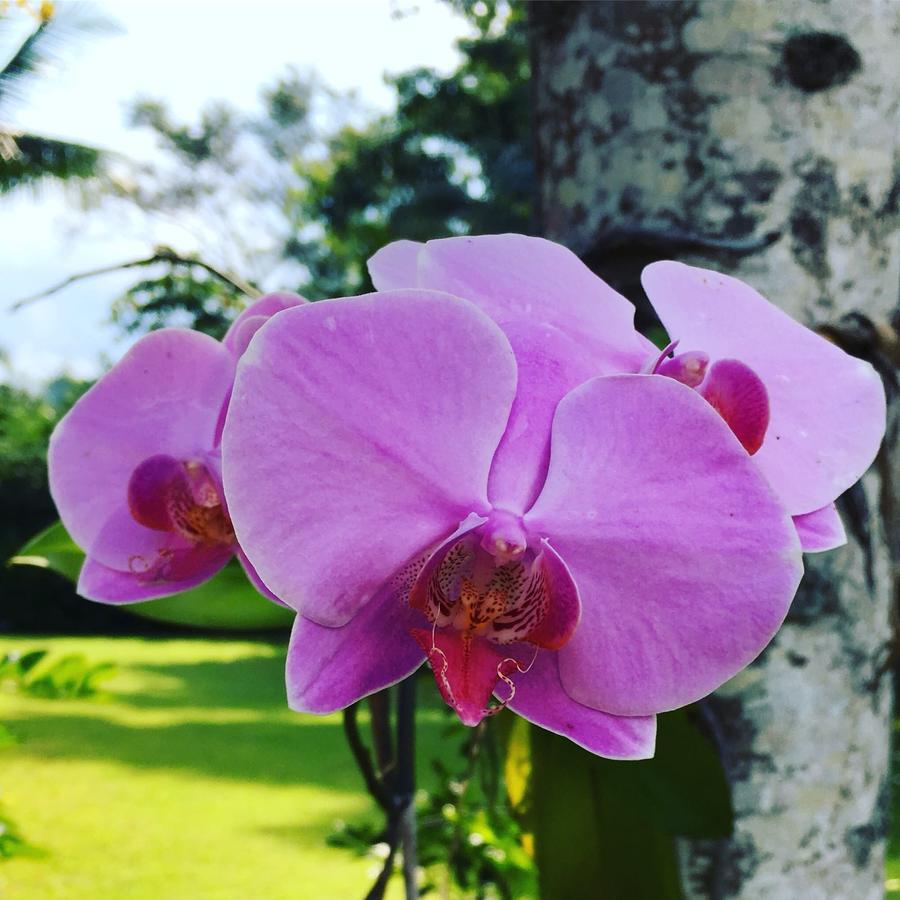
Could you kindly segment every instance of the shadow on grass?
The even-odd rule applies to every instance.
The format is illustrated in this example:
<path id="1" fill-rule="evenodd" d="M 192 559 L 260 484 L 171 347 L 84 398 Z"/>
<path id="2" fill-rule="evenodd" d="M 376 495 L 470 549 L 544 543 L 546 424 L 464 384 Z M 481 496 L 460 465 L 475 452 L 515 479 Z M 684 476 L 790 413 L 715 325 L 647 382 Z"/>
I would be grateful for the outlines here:
<path id="1" fill-rule="evenodd" d="M 57 710 L 54 700 L 30 708 L 28 715 L 15 720 L 15 732 L 21 743 L 16 752 L 43 760 L 105 759 L 151 770 L 181 770 L 213 777 L 277 784 L 311 784 L 342 791 L 358 792 L 364 787 L 345 741 L 339 717 L 326 719 L 287 712 L 284 682 L 284 650 L 280 645 L 264 644 L 265 651 L 276 645 L 277 655 L 249 655 L 232 661 L 164 662 L 139 664 L 127 667 L 138 674 L 143 672 L 173 680 L 171 689 L 164 682 L 150 690 L 113 693 L 111 707 L 163 712 L 169 709 L 183 717 L 192 709 L 248 713 L 247 721 L 205 721 L 202 714 L 193 722 L 124 724 L 107 715 L 108 704 L 79 700 L 80 716 L 71 703 Z M 423 672 L 420 696 L 424 707 L 418 723 L 419 771 L 426 784 L 432 782 L 431 759 L 440 754 L 446 722 L 436 711 L 439 701 L 428 674 Z"/>
<path id="2" fill-rule="evenodd" d="M 202 661 L 194 663 L 162 664 L 141 664 L 135 668 L 141 671 L 178 680 L 179 686 L 171 690 L 119 692 L 115 695 L 116 702 L 140 709 L 150 709 L 196 707 L 253 710 L 283 710 L 286 706 L 284 648 L 279 646 L 276 656 L 249 656 L 227 662 L 217 661 Z"/>
<path id="3" fill-rule="evenodd" d="M 349 751 L 345 746 L 340 722 L 306 722 L 299 715 L 296 722 L 269 721 L 264 718 L 245 722 L 191 722 L 168 725 L 131 726 L 99 717 L 64 714 L 55 715 L 48 710 L 47 716 L 32 715 L 16 723 L 16 732 L 21 740 L 17 755 L 31 755 L 41 760 L 108 760 L 146 769 L 186 770 L 214 777 L 282 784 L 312 783 L 342 790 L 358 790 L 360 783 Z"/>

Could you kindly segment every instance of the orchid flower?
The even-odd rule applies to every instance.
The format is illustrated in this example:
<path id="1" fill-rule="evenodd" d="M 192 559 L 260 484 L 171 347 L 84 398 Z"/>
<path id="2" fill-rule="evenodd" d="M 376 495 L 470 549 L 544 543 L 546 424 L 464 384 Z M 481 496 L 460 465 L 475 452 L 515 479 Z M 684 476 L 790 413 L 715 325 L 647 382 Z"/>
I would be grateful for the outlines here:
<path id="1" fill-rule="evenodd" d="M 76 590 L 86 598 L 109 603 L 127 603 L 172 595 L 208 580 L 236 554 L 256 587 L 273 600 L 237 544 L 223 494 L 219 442 L 233 382 L 236 362 L 255 330 L 274 313 L 304 301 L 292 294 L 273 294 L 259 299 L 239 316 L 221 343 L 203 334 L 183 329 L 165 329 L 147 334 L 73 406 L 51 435 L 48 458 L 51 493 L 66 529 L 86 554 Z"/>
<path id="2" fill-rule="evenodd" d="M 791 602 L 802 568 L 797 534 L 772 489 L 724 422 L 697 393 L 676 380 L 636 374 L 582 378 L 587 352 L 598 347 L 547 326 L 548 351 L 524 323 L 510 335 L 468 301 L 432 291 L 400 290 L 322 302 L 286 311 L 260 328 L 241 361 L 223 437 L 223 478 L 238 541 L 267 585 L 298 613 L 286 663 L 289 703 L 296 710 L 326 714 L 406 677 L 428 660 L 443 698 L 469 726 L 503 706 L 604 756 L 639 759 L 653 754 L 655 715 L 706 695 L 753 659 L 776 632 Z M 609 345 L 610 366 L 620 364 L 621 350 Z M 628 311 L 623 306 L 618 325 L 627 337 Z M 524 365 L 529 347 L 538 373 Z"/>
<path id="3" fill-rule="evenodd" d="M 657 262 L 645 268 L 642 280 L 648 296 L 674 342 L 661 353 L 632 329 L 632 305 L 593 274 L 568 250 L 545 240 L 513 234 L 445 239 L 421 243 L 400 240 L 382 249 L 368 263 L 376 289 L 421 288 L 445 291 L 474 302 L 506 331 L 521 361 L 532 354 L 520 352 L 516 336 L 523 328 L 534 334 L 560 329 L 575 347 L 586 348 L 587 362 L 576 378 L 619 371 L 665 375 L 695 389 L 720 413 L 755 460 L 792 515 L 805 551 L 821 551 L 839 546 L 847 540 L 833 501 L 861 477 L 874 458 L 885 429 L 885 397 L 880 379 L 870 364 L 850 356 L 789 317 L 739 279 L 673 262 Z"/>

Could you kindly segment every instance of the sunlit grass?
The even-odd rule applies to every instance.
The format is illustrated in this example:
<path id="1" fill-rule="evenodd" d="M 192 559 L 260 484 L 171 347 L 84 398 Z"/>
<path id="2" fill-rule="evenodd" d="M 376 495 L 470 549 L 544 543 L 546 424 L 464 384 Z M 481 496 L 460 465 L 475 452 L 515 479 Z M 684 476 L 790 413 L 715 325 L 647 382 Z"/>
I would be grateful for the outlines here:
<path id="1" fill-rule="evenodd" d="M 19 742 L 0 752 L 0 788 L 5 807 L 39 854 L 0 862 L 0 896 L 22 900 L 101 898 L 223 898 L 351 898 L 364 896 L 375 864 L 324 844 L 335 820 L 363 816 L 372 809 L 344 743 L 339 717 L 300 716 L 287 710 L 284 699 L 282 646 L 259 641 L 68 638 L 13 638 L 0 641 L 0 651 L 45 647 L 55 654 L 81 652 L 93 661 L 111 660 L 120 667 L 100 699 L 52 700 L 0 694 L 0 717 Z M 423 773 L 440 740 L 441 720 L 432 712 L 419 725 Z"/>

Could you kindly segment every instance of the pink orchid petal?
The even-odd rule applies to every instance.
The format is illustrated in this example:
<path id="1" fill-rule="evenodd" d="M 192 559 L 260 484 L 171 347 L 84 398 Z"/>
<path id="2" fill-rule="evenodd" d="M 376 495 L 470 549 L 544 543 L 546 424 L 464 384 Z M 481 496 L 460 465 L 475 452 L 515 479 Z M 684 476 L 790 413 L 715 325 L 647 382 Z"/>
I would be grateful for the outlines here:
<path id="1" fill-rule="evenodd" d="M 803 552 L 822 552 L 838 548 L 847 543 L 847 536 L 841 519 L 833 503 L 818 510 L 799 516 L 794 516 L 793 521 L 800 539 Z"/>
<path id="2" fill-rule="evenodd" d="M 187 330 L 166 329 L 144 336 L 111 371 L 93 386 L 58 424 L 51 437 L 48 458 L 51 493 L 67 530 L 80 547 L 90 549 L 102 528 L 117 509 L 127 510 L 127 487 L 133 471 L 146 458 L 162 453 L 179 459 L 202 458 L 211 446 L 219 414 L 232 382 L 235 363 L 230 353 L 209 336 Z"/>
<path id="3" fill-rule="evenodd" d="M 176 533 L 148 528 L 136 521 L 126 505 L 114 510 L 91 544 L 83 549 L 94 559 L 105 566 L 122 571 L 142 571 L 151 568 L 160 556 L 167 553 L 189 549 L 192 545 L 191 541 Z"/>
<path id="4" fill-rule="evenodd" d="M 411 633 L 429 662 L 442 698 L 454 710 L 465 725 L 475 726 L 491 713 L 490 702 L 495 687 L 500 679 L 516 670 L 516 661 L 511 655 L 510 649 L 453 628 L 437 629 L 413 628 Z"/>
<path id="5" fill-rule="evenodd" d="M 269 320 L 269 316 L 259 315 L 245 317 L 233 323 L 226 336 L 223 340 L 236 357 L 240 357 L 246 350 L 252 338 L 261 327 Z"/>
<path id="6" fill-rule="evenodd" d="M 508 423 L 491 468 L 488 495 L 493 506 L 521 514 L 532 505 L 543 485 L 549 463 L 551 425 L 558 401 L 573 388 L 597 374 L 596 361 L 591 353 L 565 333 L 552 326 L 537 326 L 526 321 L 507 323 L 505 330 L 516 357 L 519 378 L 517 392 Z"/>
<path id="7" fill-rule="evenodd" d="M 760 376 L 769 394 L 771 418 L 766 440 L 754 459 L 793 515 L 808 513 L 828 504 L 859 479 L 874 459 L 885 428 L 885 399 L 881 380 L 869 364 L 850 356 L 790 318 L 742 281 L 714 272 L 666 261 L 652 264 L 644 270 L 642 281 L 649 297 L 672 338 L 681 339 L 682 345 L 704 350 L 714 358 L 738 358 Z"/>
<path id="8" fill-rule="evenodd" d="M 698 390 L 701 395 L 722 417 L 749 454 L 755 455 L 763 445 L 770 418 L 768 396 L 765 386 L 754 371 L 740 361 L 729 359 L 720 359 L 713 363 Z"/>
<path id="9" fill-rule="evenodd" d="M 287 604 L 280 600 L 264 583 L 244 553 L 238 545 L 235 545 L 235 554 L 249 581 L 254 588 L 265 598 L 283 607 L 289 608 Z"/>
<path id="10" fill-rule="evenodd" d="M 399 289 L 421 287 L 418 280 L 418 262 L 420 251 L 425 247 L 424 243 L 405 240 L 398 240 L 380 249 L 369 260 L 367 265 L 372 282 L 377 291 L 387 291 Z"/>
<path id="11" fill-rule="evenodd" d="M 649 356 L 643 363 L 638 371 L 639 374 L 658 374 L 660 366 L 673 354 L 679 343 L 676 339 L 675 341 L 671 341 L 661 350 L 656 350 L 654 355 Z"/>
<path id="12" fill-rule="evenodd" d="M 654 348 L 652 344 L 633 329 L 633 305 L 595 275 L 567 248 L 544 239 L 513 234 L 450 238 L 428 241 L 418 257 L 418 286 L 451 293 L 473 302 L 502 327 L 512 323 L 530 322 L 540 328 L 548 325 L 571 336 L 595 355 L 597 368 L 594 375 L 637 368 Z"/>
<path id="13" fill-rule="evenodd" d="M 325 714 L 343 708 L 364 697 L 404 679 L 421 665 L 426 656 L 410 635 L 410 630 L 424 621 L 422 616 L 410 609 L 403 598 L 387 585 L 345 625 L 335 628 L 318 625 L 301 615 L 296 618 L 290 641 L 287 662 L 287 690 L 289 706 L 296 711 Z"/>
<path id="14" fill-rule="evenodd" d="M 581 595 L 582 618 L 572 638 L 559 652 L 561 681 L 572 699 L 618 715 L 647 715 L 678 707 L 703 697 L 750 662 L 767 644 L 785 617 L 803 568 L 794 526 L 765 480 L 723 421 L 696 392 L 668 378 L 645 375 L 599 377 L 576 389 L 560 403 L 554 423 L 550 469 L 544 490 L 524 520 L 529 532 L 544 535 L 568 567 Z"/>
<path id="15" fill-rule="evenodd" d="M 395 571 L 418 552 L 448 534 L 471 512 L 488 512 L 486 478 L 515 394 L 516 373 L 513 354 L 502 332 L 474 307 L 458 299 L 424 291 L 399 291 L 317 303 L 289 310 L 272 319 L 255 337 L 240 366 L 222 440 L 226 493 L 239 542 L 266 585 L 280 598 L 320 625 L 344 625 Z"/>
<path id="16" fill-rule="evenodd" d="M 544 479 L 548 462 L 549 428 L 557 402 L 570 390 L 592 376 L 637 370 L 654 347 L 633 329 L 634 306 L 597 277 L 569 249 L 540 238 L 507 234 L 443 239 L 422 244 L 406 241 L 386 246 L 369 261 L 370 272 L 377 286 L 411 286 L 444 291 L 471 301 L 501 326 L 510 340 L 517 359 L 520 386 L 509 423 L 492 470 L 489 495 L 493 505 L 521 513 L 532 504 Z"/>
<path id="17" fill-rule="evenodd" d="M 241 356 L 255 333 L 269 318 L 279 312 L 308 302 L 301 296 L 288 292 L 275 292 L 260 297 L 242 311 L 229 328 L 222 342 L 235 356 Z"/>
<path id="18" fill-rule="evenodd" d="M 515 695 L 508 703 L 510 709 L 534 724 L 568 738 L 593 753 L 612 759 L 635 760 L 651 758 L 654 754 L 656 731 L 656 720 L 654 716 L 632 717 L 614 716 L 583 705 L 572 699 L 562 686 L 559 675 L 557 653 L 539 652 L 530 670 L 522 674 L 514 673 L 510 676 L 516 685 Z M 505 696 L 505 687 L 498 694 Z"/>
<path id="19" fill-rule="evenodd" d="M 83 564 L 76 589 L 79 595 L 88 599 L 109 604 L 123 604 L 146 601 L 176 594 L 197 586 L 210 578 L 225 566 L 231 557 L 231 552 L 221 552 L 203 555 L 190 574 L 184 573 L 183 579 L 172 581 L 147 581 L 134 573 L 110 568 L 90 557 Z"/>

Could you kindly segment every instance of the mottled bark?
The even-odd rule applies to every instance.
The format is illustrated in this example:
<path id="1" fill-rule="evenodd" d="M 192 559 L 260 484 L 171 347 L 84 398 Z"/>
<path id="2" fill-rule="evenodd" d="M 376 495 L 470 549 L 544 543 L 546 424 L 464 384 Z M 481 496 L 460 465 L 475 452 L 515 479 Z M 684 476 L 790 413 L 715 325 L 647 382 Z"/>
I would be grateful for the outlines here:
<path id="1" fill-rule="evenodd" d="M 546 236 L 562 241 L 633 296 L 642 264 L 656 258 L 674 258 L 736 274 L 799 319 L 876 363 L 896 399 L 897 343 L 887 325 L 896 314 L 900 250 L 897 124 L 900 107 L 900 4 L 891 0 L 753 0 L 649 3 L 625 2 L 531 4 L 541 219 Z M 759 661 L 706 702 L 721 737 L 736 808 L 735 836 L 721 845 L 685 845 L 685 881 L 692 896 L 759 898 L 881 897 L 889 786 L 890 677 L 879 678 L 890 646 L 891 567 L 889 539 L 898 554 L 897 404 L 894 400 L 892 445 L 865 479 L 839 501 L 850 539 L 845 549 L 807 558 L 807 574 L 786 625 Z"/>

